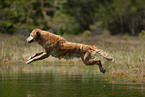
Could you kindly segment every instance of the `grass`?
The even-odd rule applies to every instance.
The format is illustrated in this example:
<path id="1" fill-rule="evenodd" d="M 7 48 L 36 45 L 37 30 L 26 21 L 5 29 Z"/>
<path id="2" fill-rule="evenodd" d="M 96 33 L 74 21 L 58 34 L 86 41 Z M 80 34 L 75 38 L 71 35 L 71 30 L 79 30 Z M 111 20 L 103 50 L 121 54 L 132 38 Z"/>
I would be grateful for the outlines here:
<path id="1" fill-rule="evenodd" d="M 86 44 L 97 45 L 98 48 L 102 49 L 106 52 L 110 54 L 115 60 L 112 64 L 112 62 L 108 62 L 104 59 L 103 58 L 98 56 L 102 61 L 102 63 L 104 66 L 105 69 L 106 67 L 107 73 L 103 76 L 117 78 L 136 81 L 145 81 L 145 73 L 144 75 L 145 69 L 145 40 L 139 37 L 119 36 L 102 36 L 104 35 L 95 36 L 87 38 L 83 38 L 83 36 L 81 35 L 76 36 L 70 35 L 66 35 L 64 36 L 68 41 L 84 43 Z M 0 38 L 0 61 L 1 63 L 5 62 L 18 62 L 16 61 L 26 62 L 27 58 L 35 53 L 43 50 L 42 47 L 41 47 L 36 43 L 29 44 L 25 42 L 25 39 L 26 37 L 18 35 L 12 35 L 14 36 L 8 35 L 2 35 L 1 33 Z M 78 59 L 74 59 L 67 61 L 62 60 L 58 61 L 59 60 L 52 57 L 51 57 L 46 59 L 43 61 L 39 61 L 41 62 L 45 62 L 53 64 L 59 63 L 68 65 L 69 64 L 75 65 L 80 64 L 84 64 Z"/>

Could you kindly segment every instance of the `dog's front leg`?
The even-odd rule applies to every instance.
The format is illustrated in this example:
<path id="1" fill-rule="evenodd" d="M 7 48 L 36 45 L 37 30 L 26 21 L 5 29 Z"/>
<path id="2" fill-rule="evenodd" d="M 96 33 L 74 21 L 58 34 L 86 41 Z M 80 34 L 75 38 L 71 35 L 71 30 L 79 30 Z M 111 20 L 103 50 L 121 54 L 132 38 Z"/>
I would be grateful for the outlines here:
<path id="1" fill-rule="evenodd" d="M 26 64 L 29 64 L 34 61 L 41 60 L 48 57 L 50 55 L 48 53 L 44 52 L 42 54 L 35 57 L 27 61 Z"/>
<path id="2" fill-rule="evenodd" d="M 28 58 L 27 60 L 29 60 L 37 56 L 42 54 L 44 52 L 38 52 L 40 53 L 36 53 Z"/>

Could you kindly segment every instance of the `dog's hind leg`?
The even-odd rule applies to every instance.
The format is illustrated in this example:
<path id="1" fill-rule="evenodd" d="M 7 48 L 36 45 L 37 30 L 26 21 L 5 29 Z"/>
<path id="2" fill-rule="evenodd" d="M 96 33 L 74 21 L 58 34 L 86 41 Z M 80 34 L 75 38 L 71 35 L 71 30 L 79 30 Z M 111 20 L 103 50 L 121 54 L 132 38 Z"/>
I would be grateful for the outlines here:
<path id="1" fill-rule="evenodd" d="M 45 52 L 43 52 L 43 53 L 27 61 L 26 64 L 30 64 L 31 62 L 44 59 L 48 57 L 49 57 L 50 54 L 49 54 Z"/>
<path id="2" fill-rule="evenodd" d="M 80 58 L 82 59 L 84 64 L 89 65 L 93 65 L 97 64 L 98 65 L 101 72 L 104 73 L 107 71 L 103 68 L 100 60 L 96 60 L 98 61 L 92 59 L 92 57 L 90 53 L 91 52 L 87 52 L 84 54 L 85 55 Z"/>
<path id="3" fill-rule="evenodd" d="M 44 52 L 38 52 L 40 53 L 36 53 L 28 58 L 27 60 L 29 60 L 37 56 L 42 54 Z"/>

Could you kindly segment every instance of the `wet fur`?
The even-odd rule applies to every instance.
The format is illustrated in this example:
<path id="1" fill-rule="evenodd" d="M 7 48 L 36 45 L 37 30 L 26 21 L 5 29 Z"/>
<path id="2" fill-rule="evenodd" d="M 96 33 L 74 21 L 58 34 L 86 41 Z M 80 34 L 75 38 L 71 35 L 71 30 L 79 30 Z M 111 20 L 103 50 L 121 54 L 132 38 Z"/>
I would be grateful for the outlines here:
<path id="1" fill-rule="evenodd" d="M 47 31 L 44 31 L 39 29 L 35 29 L 30 33 L 30 37 L 28 37 L 27 42 L 29 43 L 34 41 L 39 43 L 44 49 L 44 51 L 42 52 L 37 53 L 29 57 L 27 62 L 26 63 L 28 64 L 32 62 L 37 60 L 41 60 L 50 56 L 51 55 L 58 58 L 71 58 L 76 57 L 81 58 L 84 64 L 89 65 L 93 65 L 95 64 L 99 66 L 101 72 L 104 73 L 105 73 L 105 69 L 103 68 L 100 60 L 94 60 L 95 54 L 97 53 L 101 55 L 105 58 L 109 60 L 112 60 L 112 57 L 109 57 L 109 55 L 96 47 L 96 46 L 91 45 L 87 45 L 78 43 L 69 42 L 65 39 L 62 37 L 58 35 L 56 35 Z"/>

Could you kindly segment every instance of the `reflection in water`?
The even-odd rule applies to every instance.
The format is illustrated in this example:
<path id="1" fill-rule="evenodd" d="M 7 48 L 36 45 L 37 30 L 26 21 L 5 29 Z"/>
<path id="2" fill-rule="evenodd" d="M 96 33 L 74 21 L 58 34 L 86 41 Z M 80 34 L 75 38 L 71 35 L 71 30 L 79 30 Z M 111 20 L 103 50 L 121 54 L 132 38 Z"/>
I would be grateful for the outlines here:
<path id="1" fill-rule="evenodd" d="M 100 73 L 97 67 L 93 66 L 87 67 L 84 65 L 38 65 L 8 64 L 1 64 L 0 67 L 0 97 L 143 97 L 145 94 L 145 86 L 144 84 L 136 83 L 134 84 L 126 81 L 114 80 L 110 80 L 103 78 L 103 74 Z"/>

